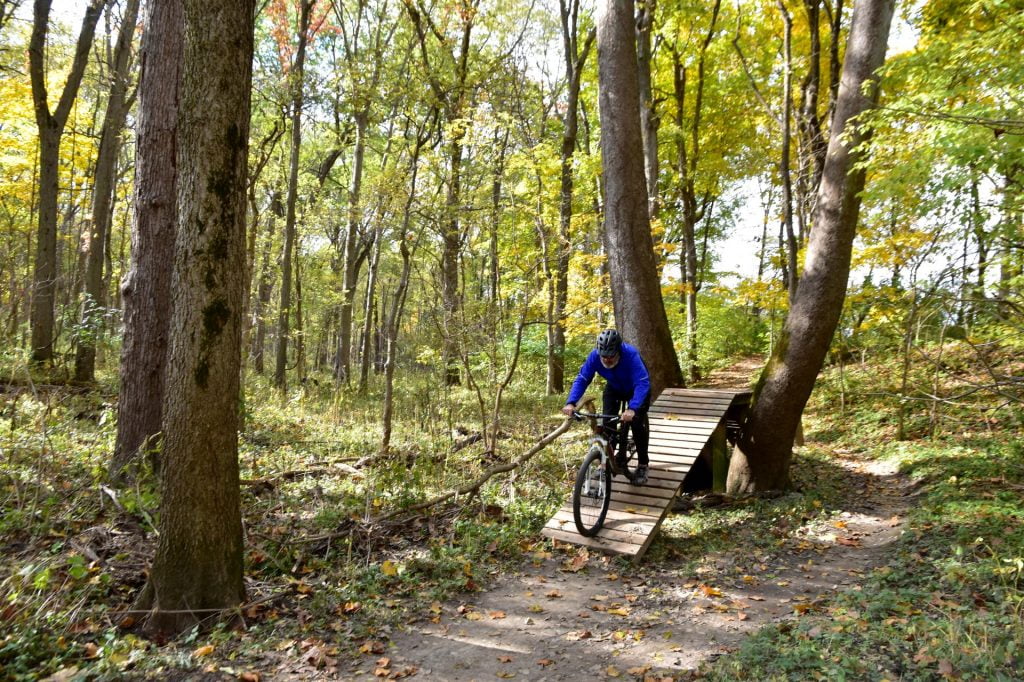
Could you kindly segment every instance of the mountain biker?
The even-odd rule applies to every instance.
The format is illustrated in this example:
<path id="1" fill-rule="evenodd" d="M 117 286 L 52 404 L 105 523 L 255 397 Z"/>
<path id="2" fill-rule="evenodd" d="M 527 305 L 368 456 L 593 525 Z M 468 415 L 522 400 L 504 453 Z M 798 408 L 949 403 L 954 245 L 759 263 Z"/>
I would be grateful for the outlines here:
<path id="1" fill-rule="evenodd" d="M 603 394 L 603 414 L 618 414 L 622 404 L 626 403 L 626 408 L 621 414 L 621 421 L 631 427 L 638 454 L 638 466 L 633 483 L 639 485 L 646 484 L 649 464 L 648 449 L 649 434 L 648 411 L 650 404 L 650 383 L 648 371 L 637 348 L 624 342 L 620 334 L 614 329 L 607 329 L 598 334 L 595 348 L 591 351 L 574 381 L 562 412 L 570 417 L 576 409 L 576 404 L 583 396 L 596 373 L 605 378 L 606 384 Z M 605 427 L 605 433 L 611 443 L 616 444 L 616 429 Z M 625 453 L 619 453 L 616 458 L 620 468 L 625 469 Z"/>

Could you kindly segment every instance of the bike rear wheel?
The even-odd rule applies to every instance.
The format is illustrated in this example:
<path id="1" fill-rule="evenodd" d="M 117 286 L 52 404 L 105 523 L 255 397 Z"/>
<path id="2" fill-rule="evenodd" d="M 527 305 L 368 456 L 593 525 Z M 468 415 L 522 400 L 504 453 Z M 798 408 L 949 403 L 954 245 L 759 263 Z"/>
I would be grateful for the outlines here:
<path id="1" fill-rule="evenodd" d="M 586 537 L 591 537 L 601 529 L 608 511 L 611 491 L 611 471 L 603 465 L 601 449 L 595 447 L 588 452 L 577 474 L 572 496 L 574 522 L 579 533 Z"/>

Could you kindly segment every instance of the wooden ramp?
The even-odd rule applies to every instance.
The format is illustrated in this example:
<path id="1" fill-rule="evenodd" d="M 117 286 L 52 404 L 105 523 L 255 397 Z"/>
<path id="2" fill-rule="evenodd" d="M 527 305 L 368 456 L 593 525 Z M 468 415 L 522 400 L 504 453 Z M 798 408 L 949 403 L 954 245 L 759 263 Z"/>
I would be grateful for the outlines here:
<path id="1" fill-rule="evenodd" d="M 746 405 L 750 393 L 731 390 L 667 388 L 650 407 L 649 482 L 642 486 L 631 485 L 624 477 L 615 477 L 607 518 L 600 532 L 592 538 L 582 537 L 577 531 L 573 520 L 571 495 L 543 529 L 542 534 L 553 539 L 598 549 L 605 552 L 630 556 L 638 560 L 647 549 L 693 464 L 705 449 L 718 441 L 724 454 L 726 418 L 731 406 L 730 418 L 735 419 L 736 408 Z"/>

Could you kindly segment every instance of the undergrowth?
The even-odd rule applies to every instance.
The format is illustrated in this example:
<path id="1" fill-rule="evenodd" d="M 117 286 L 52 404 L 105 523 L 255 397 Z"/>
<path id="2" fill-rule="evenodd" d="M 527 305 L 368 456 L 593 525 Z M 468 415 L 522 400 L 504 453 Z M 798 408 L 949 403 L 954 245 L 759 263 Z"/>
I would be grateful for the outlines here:
<path id="1" fill-rule="evenodd" d="M 246 584 L 250 601 L 240 609 L 243 629 L 209 624 L 165 643 L 137 637 L 129 607 L 145 580 L 158 518 L 158 492 L 152 475 L 145 471 L 134 486 L 114 489 L 107 484 L 106 470 L 115 432 L 115 405 L 108 392 L 52 387 L 8 387 L 0 407 L 0 627 L 0 679 L 35 679 L 55 673 L 97 679 L 213 673 L 239 677 L 292 659 L 328 669 L 341 658 L 375 654 L 398 625 L 436 618 L 444 601 L 463 600 L 524 559 L 558 550 L 538 532 L 563 499 L 586 437 L 579 428 L 547 448 L 514 474 L 495 477 L 474 496 L 376 524 L 372 520 L 471 481 L 491 466 L 521 454 L 559 423 L 560 396 L 539 400 L 534 383 L 513 384 L 505 402 L 497 451 L 490 454 L 470 438 L 480 430 L 476 396 L 464 390 L 439 391 L 432 375 L 410 376 L 399 389 L 391 454 L 378 458 L 380 395 L 332 391 L 329 382 L 309 382 L 283 398 L 257 376 L 248 381 L 240 446 L 246 538 Z M 903 415 L 911 433 L 934 433 L 934 439 L 898 442 L 893 414 L 895 365 L 847 367 L 841 382 L 834 372 L 821 381 L 805 426 L 811 443 L 793 462 L 794 489 L 779 497 L 747 500 L 669 517 L 644 562 L 690 576 L 707 569 L 698 559 L 718 552 L 746 558 L 736 566 L 736 575 L 805 539 L 808 527 L 837 515 L 856 493 L 830 457 L 835 448 L 898 460 L 904 474 L 917 482 L 918 494 L 896 553 L 857 590 L 844 592 L 789 622 L 763 629 L 739 649 L 687 676 L 717 680 L 890 679 L 1017 679 L 1024 664 L 1024 514 L 1024 464 L 1011 406 L 996 412 L 942 404 L 937 411 L 919 400 Z"/>

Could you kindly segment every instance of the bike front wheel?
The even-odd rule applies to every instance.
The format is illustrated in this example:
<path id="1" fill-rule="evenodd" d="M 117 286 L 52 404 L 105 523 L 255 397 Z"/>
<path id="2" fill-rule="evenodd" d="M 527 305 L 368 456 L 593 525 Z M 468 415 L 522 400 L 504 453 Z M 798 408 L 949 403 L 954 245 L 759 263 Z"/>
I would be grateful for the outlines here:
<path id="1" fill-rule="evenodd" d="M 608 511 L 611 492 L 611 472 L 603 463 L 601 450 L 593 447 L 585 458 L 577 474 L 572 496 L 574 522 L 579 533 L 586 537 L 591 537 L 601 529 Z"/>

